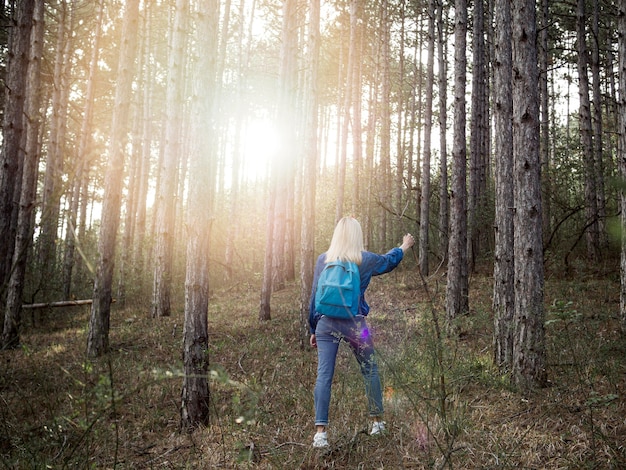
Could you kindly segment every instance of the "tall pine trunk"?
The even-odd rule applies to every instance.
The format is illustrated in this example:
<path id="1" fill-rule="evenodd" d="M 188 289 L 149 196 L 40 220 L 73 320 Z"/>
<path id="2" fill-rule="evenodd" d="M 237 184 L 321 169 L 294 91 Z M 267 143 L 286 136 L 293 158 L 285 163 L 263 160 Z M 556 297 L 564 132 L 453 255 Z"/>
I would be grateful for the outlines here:
<path id="1" fill-rule="evenodd" d="M 81 199 L 81 191 L 83 184 L 83 179 L 87 178 L 88 169 L 89 151 L 92 144 L 92 129 L 96 76 L 99 58 L 102 23 L 104 8 L 104 0 L 99 0 L 97 7 L 97 16 L 85 92 L 85 102 L 81 125 L 77 155 L 74 171 L 74 178 L 72 182 L 72 191 L 71 202 L 67 222 L 63 268 L 63 298 L 68 301 L 71 297 L 73 276 L 75 269 L 75 253 L 78 237 L 78 216 Z"/>
<path id="2" fill-rule="evenodd" d="M 127 128 L 137 45 L 139 0 L 128 0 L 125 5 L 124 24 L 121 43 L 109 148 L 110 157 L 105 179 L 105 188 L 98 248 L 98 262 L 96 270 L 87 344 L 87 354 L 92 357 L 99 356 L 107 352 L 109 348 L 109 331 L 115 249 L 121 209 L 122 184 L 124 169 L 124 158 L 125 136 Z"/>
<path id="3" fill-rule="evenodd" d="M 377 179 L 378 188 L 378 197 L 382 204 L 378 229 L 378 246 L 386 246 L 389 228 L 388 208 L 390 207 L 392 190 L 391 179 L 391 157 L 390 153 L 391 137 L 391 108 L 390 97 L 391 85 L 390 68 L 391 62 L 390 58 L 391 52 L 391 31 L 390 6 L 388 0 L 382 0 L 381 4 L 380 31 L 380 44 L 382 55 L 382 74 L 380 118 L 380 175 Z"/>
<path id="4" fill-rule="evenodd" d="M 494 290 L 493 297 L 494 319 L 494 362 L 502 372 L 511 371 L 513 354 L 514 312 L 514 273 L 513 220 L 514 194 L 513 171 L 512 100 L 512 57 L 510 0 L 496 0 L 495 9 L 496 36 L 495 40 L 494 85 L 495 185 L 495 215 Z"/>
<path id="5" fill-rule="evenodd" d="M 591 113 L 591 105 L 589 95 L 588 58 L 586 27 L 586 10 L 585 6 L 586 0 L 578 0 L 578 5 L 576 17 L 577 41 L 577 50 L 578 56 L 577 61 L 579 88 L 579 112 L 582 158 L 584 163 L 585 197 L 585 212 L 587 220 L 586 238 L 587 242 L 587 255 L 590 262 L 597 262 L 600 258 L 600 251 L 597 198 L 597 177 L 593 149 Z"/>
<path id="6" fill-rule="evenodd" d="M 211 131 L 207 132 L 207 124 L 213 120 L 212 114 L 216 75 L 218 14 L 219 9 L 217 0 L 202 0 L 198 5 L 196 15 L 196 30 L 198 31 L 197 60 L 193 85 L 193 100 L 192 139 L 194 144 L 190 164 L 190 180 L 187 223 L 188 234 L 187 243 L 187 261 L 185 291 L 185 317 L 183 339 L 183 359 L 185 372 L 182 391 L 181 428 L 191 430 L 200 425 L 209 424 L 209 390 L 207 373 L 209 368 L 208 347 L 209 261 L 210 220 L 212 215 L 207 209 L 211 204 L 212 172 L 210 162 L 215 156 L 215 134 Z"/>
<path id="7" fill-rule="evenodd" d="M 606 201 L 604 176 L 605 168 L 603 153 L 605 151 L 603 135 L 603 112 L 602 114 L 603 101 L 601 88 L 600 65 L 600 32 L 599 25 L 600 19 L 599 4 L 599 0 L 593 0 L 592 29 L 592 51 L 591 58 L 592 80 L 593 112 L 592 126 L 593 134 L 593 157 L 595 173 L 596 201 L 597 208 L 598 232 L 598 241 L 600 250 L 608 248 L 608 236 L 606 230 Z"/>
<path id="8" fill-rule="evenodd" d="M 470 153 L 469 176 L 468 205 L 468 269 L 474 272 L 476 259 L 479 254 L 479 245 L 481 240 L 483 223 L 482 219 L 484 190 L 485 161 L 486 157 L 483 153 L 484 129 L 484 122 L 486 79 L 484 28 L 484 13 L 483 0 L 475 0 L 473 18 L 473 55 L 470 136 Z"/>
<path id="9" fill-rule="evenodd" d="M 278 110 L 278 126 L 283 139 L 277 155 L 276 166 L 276 188 L 278 196 L 275 201 L 274 213 L 273 252 L 272 263 L 273 267 L 272 291 L 278 291 L 283 289 L 289 272 L 293 273 L 292 266 L 288 267 L 293 260 L 292 252 L 294 248 L 293 227 L 292 221 L 295 177 L 295 161 L 294 152 L 297 152 L 296 126 L 297 116 L 295 112 L 297 92 L 297 49 L 298 45 L 297 16 L 298 12 L 296 0 L 286 0 L 283 5 L 282 42 L 280 60 Z"/>
<path id="10" fill-rule="evenodd" d="M 353 101 L 353 86 L 354 82 L 353 77 L 355 75 L 357 42 L 356 43 L 358 2 L 354 1 L 350 1 L 349 6 L 350 24 L 348 43 L 348 54 L 347 63 L 345 68 L 346 72 L 342 77 L 343 81 L 340 85 L 343 92 L 343 97 L 341 109 L 341 128 L 340 159 L 337 177 L 337 195 L 335 213 L 335 222 L 337 222 L 344 216 L 347 164 L 348 145 L 350 130 L 350 123 L 354 122 L 353 117 L 351 113 Z M 355 95 L 355 99 L 359 99 Z"/>
<path id="11" fill-rule="evenodd" d="M 39 283 L 45 300 L 50 300 L 51 292 L 55 286 L 57 233 L 59 224 L 60 202 L 63 190 L 63 183 L 62 179 L 64 166 L 66 130 L 67 130 L 70 70 L 71 65 L 70 54 L 72 42 L 72 13 L 66 2 L 61 2 L 57 11 L 58 23 L 56 50 L 54 65 L 54 85 L 52 95 L 52 114 L 50 122 L 49 142 L 47 148 L 39 242 Z"/>
<path id="12" fill-rule="evenodd" d="M 352 79 L 352 88 L 354 97 L 352 101 L 353 111 L 352 131 L 353 143 L 353 184 L 352 213 L 357 214 L 362 209 L 360 204 L 362 188 L 363 168 L 362 122 L 362 86 L 363 82 L 362 71 L 362 62 L 364 42 L 363 23 L 361 19 L 362 15 L 361 3 L 355 0 L 357 4 L 357 18 L 350 20 L 355 22 L 356 34 L 355 40 L 358 42 L 356 53 L 356 57 Z"/>
<path id="13" fill-rule="evenodd" d="M 626 3 L 620 2 L 618 12 L 618 24 L 619 38 L 618 47 L 619 63 L 618 67 L 619 87 L 618 120 L 618 157 L 619 169 L 622 181 L 626 181 Z M 620 194 L 622 231 L 621 260 L 620 318 L 621 320 L 621 334 L 626 337 L 626 190 L 622 189 Z"/>
<path id="14" fill-rule="evenodd" d="M 396 149 L 395 153 L 396 157 L 396 162 L 395 177 L 393 182 L 394 188 L 394 193 L 392 205 L 394 212 L 402 214 L 407 206 L 405 202 L 407 193 L 405 190 L 405 175 L 407 166 L 407 156 L 405 152 L 404 137 L 408 112 L 408 101 L 405 91 L 406 70 L 404 49 L 402 50 L 397 60 L 398 62 L 396 110 Z M 400 44 L 406 44 L 406 17 L 407 11 L 406 4 L 406 0 L 400 0 L 398 7 L 396 9 L 397 15 L 393 24 L 399 23 L 399 38 Z M 401 239 L 404 234 L 404 227 L 395 222 L 391 234 L 393 239 Z"/>
<path id="15" fill-rule="evenodd" d="M 141 162 L 140 181 L 135 224 L 133 260 L 133 271 L 137 276 L 137 281 L 140 285 L 140 290 L 143 294 L 147 291 L 146 278 L 144 274 L 144 268 L 146 264 L 147 242 L 146 232 L 147 220 L 147 202 L 151 164 L 151 148 L 153 136 L 152 120 L 150 118 L 152 112 L 153 98 L 154 91 L 151 85 L 154 73 L 154 66 L 149 59 L 152 52 L 153 42 L 151 38 L 152 24 L 152 4 L 147 4 L 144 8 L 142 28 L 145 32 L 141 50 L 143 66 L 141 72 L 141 80 L 144 85 L 141 102 L 142 129 L 141 134 Z"/>
<path id="16" fill-rule="evenodd" d="M 294 176 L 294 161 L 293 152 L 296 147 L 295 130 L 295 105 L 297 78 L 297 5 L 295 0 L 287 0 L 283 3 L 282 40 L 280 63 L 277 118 L 278 127 L 283 137 L 283 141 L 271 164 L 270 177 L 269 203 L 267 217 L 266 246 L 259 318 L 263 321 L 271 319 L 270 301 L 272 292 L 284 288 L 286 252 L 293 249 L 287 236 L 287 223 L 288 205 L 293 203 L 289 196 L 293 194 Z"/>
<path id="17" fill-rule="evenodd" d="M 180 160 L 181 146 L 180 140 L 183 102 L 182 97 L 183 87 L 185 47 L 189 4 L 189 0 L 177 0 L 172 31 L 171 49 L 168 60 L 168 84 L 166 92 L 166 113 L 164 154 L 160 171 L 160 183 L 157 189 L 157 202 L 153 286 L 152 317 L 170 316 L 171 311 L 171 293 L 177 193 L 179 177 L 178 165 Z"/>
<path id="18" fill-rule="evenodd" d="M 35 207 L 36 189 L 40 148 L 39 138 L 41 89 L 40 83 L 44 30 L 44 0 L 35 0 L 32 16 L 31 40 L 28 70 L 26 77 L 25 125 L 25 146 L 21 189 L 15 247 L 9 280 L 2 338 L 2 348 L 6 349 L 18 347 L 20 342 L 20 332 L 22 296 L 24 286 L 28 251 L 33 237 L 33 212 Z"/>
<path id="19" fill-rule="evenodd" d="M 467 159 L 466 150 L 466 101 L 465 97 L 467 60 L 466 55 L 467 11 L 467 0 L 455 0 L 455 9 L 454 101 L 453 144 L 452 178 L 450 200 L 450 233 L 448 257 L 448 279 L 446 291 L 446 309 L 448 322 L 469 311 L 469 288 L 467 254 L 467 216 L 466 211 L 467 203 L 466 168 Z"/>
<path id="20" fill-rule="evenodd" d="M 544 328 L 544 279 L 539 139 L 539 98 L 537 89 L 538 79 L 536 16 L 534 0 L 512 1 L 513 105 L 513 147 L 514 169 L 514 208 L 515 324 L 513 355 L 512 382 L 523 390 L 545 385 L 546 381 L 545 341 Z"/>
<path id="21" fill-rule="evenodd" d="M 429 273 L 429 251 L 430 247 L 429 238 L 430 214 L 431 162 L 431 143 L 433 120 L 434 60 L 435 40 L 435 0 L 429 0 L 427 9 L 428 17 L 428 46 L 426 70 L 426 89 L 424 123 L 424 141 L 422 165 L 420 219 L 419 238 L 419 265 L 421 273 L 426 277 Z"/>
<path id="22" fill-rule="evenodd" d="M 443 263 L 447 259 L 449 232 L 449 208 L 448 175 L 447 136 L 447 89 L 446 38 L 444 34 L 445 25 L 443 12 L 444 8 L 442 3 L 438 1 L 437 12 L 438 50 L 438 62 L 439 118 L 440 140 L 439 144 L 440 154 L 439 221 L 439 252 Z"/>
<path id="23" fill-rule="evenodd" d="M 543 170 L 542 175 L 542 193 L 547 196 L 543 199 L 543 228 L 544 234 L 550 232 L 551 228 L 551 203 L 550 199 L 552 189 L 551 178 L 550 137 L 550 116 L 548 86 L 548 81 L 549 72 L 548 68 L 550 55 L 549 46 L 549 5 L 548 0 L 541 0 L 540 4 L 541 10 L 541 29 L 539 34 L 540 54 L 540 80 L 539 84 L 540 94 L 540 111 L 541 115 L 540 132 L 540 147 L 542 166 Z"/>
<path id="24" fill-rule="evenodd" d="M 0 240 L 4 241 L 0 245 L 0 305 L 4 299 L 12 263 L 15 241 L 19 195 L 21 191 L 22 170 L 23 154 L 22 139 L 24 127 L 24 108 L 26 89 L 26 82 L 24 78 L 27 74 L 30 45 L 30 36 L 35 0 L 24 0 L 17 3 L 15 26 L 10 30 L 9 45 L 10 53 L 8 59 L 4 90 L 5 90 L 5 107 L 3 115 L 2 152 L 0 159 Z"/>
<path id="25" fill-rule="evenodd" d="M 316 221 L 315 216 L 315 202 L 317 175 L 319 111 L 318 80 L 320 41 L 320 0 L 309 0 L 309 24 L 307 72 L 307 109 L 305 134 L 305 152 L 303 170 L 302 206 L 303 210 L 301 221 L 301 245 L 300 254 L 301 258 L 300 275 L 300 312 L 301 348 L 306 347 L 309 330 L 308 320 L 309 314 L 309 302 L 312 289 L 313 272 L 314 268 L 315 230 Z"/>

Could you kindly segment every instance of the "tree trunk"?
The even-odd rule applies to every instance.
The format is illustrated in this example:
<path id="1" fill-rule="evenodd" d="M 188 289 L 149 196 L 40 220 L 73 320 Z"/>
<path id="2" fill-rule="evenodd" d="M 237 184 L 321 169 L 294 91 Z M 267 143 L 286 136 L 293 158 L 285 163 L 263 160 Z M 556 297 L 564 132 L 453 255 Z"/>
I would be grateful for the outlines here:
<path id="1" fill-rule="evenodd" d="M 454 102 L 452 183 L 450 198 L 451 217 L 450 224 L 450 233 L 448 257 L 448 279 L 446 293 L 446 309 L 448 322 L 469 311 L 468 295 L 469 291 L 467 255 L 467 227 L 466 146 L 466 101 L 465 97 L 466 79 L 466 66 L 467 0 L 455 0 L 455 13 Z"/>
<path id="2" fill-rule="evenodd" d="M 364 42 L 363 24 L 360 20 L 362 16 L 361 2 L 355 1 L 357 5 L 357 18 L 350 20 L 355 22 L 356 34 L 355 40 L 358 42 L 358 46 L 354 68 L 352 89 L 355 90 L 352 101 L 353 111 L 352 135 L 353 139 L 353 184 L 352 213 L 357 214 L 361 209 L 360 202 L 361 198 L 363 171 L 362 119 L 362 88 L 363 84 L 362 69 L 362 62 Z"/>
<path id="3" fill-rule="evenodd" d="M 539 34 L 540 54 L 540 81 L 539 85 L 540 93 L 540 110 L 541 114 L 540 135 L 540 147 L 542 166 L 542 191 L 545 196 L 543 200 L 543 229 L 544 233 L 550 233 L 551 229 L 551 178 L 550 137 L 550 116 L 548 86 L 549 43 L 549 5 L 548 0 L 541 0 L 540 4 L 541 8 L 541 29 Z"/>
<path id="4" fill-rule="evenodd" d="M 15 243 L 18 205 L 15 195 L 21 193 L 21 182 L 22 178 L 21 163 L 23 159 L 23 149 L 21 145 L 24 126 L 24 109 L 26 84 L 24 78 L 27 74 L 30 46 L 30 36 L 35 0 L 23 0 L 16 5 L 16 27 L 11 28 L 9 43 L 10 50 L 5 81 L 5 107 L 3 116 L 2 151 L 0 166 L 0 240 L 4 240 L 0 245 L 0 305 L 4 299 L 12 263 Z"/>
<path id="5" fill-rule="evenodd" d="M 9 281 L 2 339 L 2 349 L 17 348 L 20 342 L 20 332 L 22 295 L 25 279 L 28 248 L 32 241 L 33 233 L 32 219 L 35 205 L 40 145 L 39 144 L 40 110 L 41 91 L 40 86 L 40 76 L 43 48 L 44 26 L 44 0 L 36 0 L 32 14 L 31 40 L 28 70 L 26 80 L 25 120 L 26 120 L 25 145 L 21 190 L 15 248 Z"/>
<path id="6" fill-rule="evenodd" d="M 406 124 L 408 107 L 405 89 L 406 72 L 404 46 L 397 57 L 398 66 L 397 82 L 397 102 L 395 114 L 397 115 L 396 133 L 396 163 L 395 178 L 393 182 L 394 189 L 394 193 L 392 205 L 399 214 L 404 212 L 406 205 L 405 201 L 407 192 L 404 190 L 405 176 L 405 170 L 407 166 L 404 142 L 404 131 Z M 398 16 L 395 19 L 394 25 L 399 22 L 399 38 L 400 44 L 406 44 L 406 21 L 407 11 L 406 0 L 400 0 L 398 6 L 394 9 Z M 401 239 L 406 232 L 401 224 L 395 223 L 393 229 L 392 235 L 393 239 Z"/>
<path id="7" fill-rule="evenodd" d="M 117 287 L 117 301 L 120 308 L 125 308 L 127 291 L 125 285 L 129 282 L 128 275 L 130 272 L 132 251 L 133 251 L 132 243 L 134 238 L 137 202 L 141 180 L 139 173 L 141 168 L 141 128 L 142 124 L 141 109 L 137 100 L 134 105 L 135 112 L 133 122 L 133 128 L 131 137 L 132 145 L 128 172 L 123 231 L 121 245 L 121 254 L 118 272 Z M 141 62 L 137 66 L 141 71 Z"/>
<path id="8" fill-rule="evenodd" d="M 433 102 L 434 74 L 435 25 L 435 0 L 429 0 L 428 5 L 428 48 L 427 57 L 425 111 L 424 122 L 424 147 L 422 162 L 421 196 L 420 217 L 419 254 L 419 265 L 421 273 L 425 276 L 429 275 L 429 252 L 430 198 L 431 176 L 431 149 Z"/>
<path id="9" fill-rule="evenodd" d="M 92 199 L 90 193 L 90 184 L 91 161 L 87 158 L 81 162 L 80 185 L 79 221 L 78 224 L 78 240 L 85 240 L 88 226 L 88 209 L 93 207 Z M 89 265 L 88 261 L 81 255 L 77 260 L 75 268 L 76 274 L 75 278 L 79 281 L 90 279 L 86 282 L 91 282 L 93 269 Z M 86 284 L 86 287 L 93 287 Z M 89 271 L 86 276 L 85 271 Z"/>
<path id="10" fill-rule="evenodd" d="M 260 299 L 259 321 L 267 321 L 271 320 L 271 304 L 272 282 L 272 267 L 274 240 L 274 218 L 276 195 L 275 181 L 276 177 L 273 168 L 270 172 L 269 202 L 267 210 L 265 251 L 264 260 L 263 276 Z"/>
<path id="11" fill-rule="evenodd" d="M 237 59 L 238 76 L 237 89 L 237 97 L 240 103 L 240 109 L 234 119 L 234 139 L 232 152 L 231 173 L 231 183 L 229 207 L 231 220 L 235 220 L 239 210 L 240 186 L 240 172 L 242 165 L 242 150 L 241 139 L 242 129 L 246 122 L 244 116 L 248 114 L 243 98 L 246 86 L 245 71 L 248 64 L 247 55 L 245 57 L 243 48 L 244 38 L 244 2 L 240 2 L 239 13 L 239 39 L 237 45 L 238 50 Z M 239 230 L 239 224 L 229 224 L 224 258 L 226 279 L 231 282 L 233 274 L 233 262 Z M 227 0 L 224 13 L 223 28 L 218 64 L 225 60 L 225 51 L 227 39 L 226 32 L 229 28 L 230 9 L 231 1 Z M 218 70 L 218 82 L 221 82 L 222 72 L 221 66 Z"/>
<path id="12" fill-rule="evenodd" d="M 512 1 L 513 80 L 513 117 L 514 193 L 514 208 L 515 320 L 512 379 L 514 384 L 523 390 L 546 384 L 544 323 L 544 282 L 539 137 L 539 98 L 537 88 L 538 79 L 535 0 Z"/>
<path id="13" fill-rule="evenodd" d="M 378 118 L 378 111 L 376 105 L 379 99 L 377 87 L 370 85 L 369 91 L 368 104 L 370 111 L 367 116 L 365 158 L 364 179 L 367 183 L 365 196 L 367 201 L 372 201 L 375 189 L 373 172 L 374 166 L 375 144 L 375 130 Z M 372 243 L 373 223 L 372 225 L 374 211 L 371 203 L 368 202 L 365 212 L 364 235 L 364 244 L 366 249 L 371 249 Z"/>
<path id="14" fill-rule="evenodd" d="M 485 58 L 484 23 L 484 13 L 483 0 L 476 0 L 474 5 L 473 38 L 473 59 L 472 78 L 470 156 L 468 203 L 468 269 L 473 272 L 475 268 L 476 259 L 479 254 L 479 248 L 484 214 L 482 201 L 484 197 L 485 156 L 483 152 L 484 131 L 485 91 L 487 82 Z"/>
<path id="15" fill-rule="evenodd" d="M 148 3 L 144 7 L 143 23 L 144 37 L 142 45 L 143 67 L 141 72 L 142 76 L 143 90 L 141 103 L 142 129 L 140 182 L 135 224 L 133 262 L 133 272 L 137 274 L 137 280 L 140 284 L 140 290 L 143 296 L 147 290 L 144 269 L 146 263 L 147 241 L 146 232 L 147 202 L 151 164 L 151 149 L 153 132 L 151 116 L 154 90 L 151 85 L 153 78 L 153 66 L 149 59 L 153 48 L 151 39 L 152 23 L 152 4 Z"/>
<path id="16" fill-rule="evenodd" d="M 315 259 L 314 255 L 315 229 L 315 202 L 317 175 L 318 136 L 318 119 L 319 107 L 318 82 L 320 39 L 320 0 L 309 0 L 308 68 L 307 81 L 307 91 L 304 96 L 308 96 L 307 111 L 305 156 L 303 170 L 303 194 L 301 227 L 300 306 L 300 342 L 303 349 L 308 345 L 309 329 L 308 321 L 309 315 L 309 302 L 312 289 L 312 284 Z"/>
<path id="17" fill-rule="evenodd" d="M 172 278 L 177 193 L 179 177 L 178 172 L 181 149 L 180 143 L 183 102 L 182 98 L 186 34 L 189 4 L 189 0 L 177 0 L 175 9 L 174 22 L 172 32 L 171 49 L 168 60 L 168 84 L 166 92 L 166 106 L 165 145 L 163 159 L 163 165 L 160 171 L 161 177 L 157 196 L 159 200 L 157 205 L 156 222 L 152 313 L 153 317 L 169 316 L 171 312 L 171 305 L 170 301 Z"/>
<path id="18" fill-rule="evenodd" d="M 294 182 L 289 180 L 292 174 L 293 157 L 291 153 L 295 147 L 295 134 L 293 109 L 295 109 L 296 61 L 297 35 L 295 18 L 296 12 L 296 0 L 285 0 L 283 4 L 282 43 L 280 60 L 279 87 L 279 102 L 277 112 L 278 127 L 286 140 L 278 151 L 277 158 L 271 163 L 269 189 L 269 199 L 266 229 L 266 243 L 259 315 L 259 320 L 266 321 L 271 320 L 271 294 L 273 290 L 281 290 L 284 286 L 284 275 L 286 216 L 287 197 L 278 197 L 278 195 L 289 195 L 288 186 Z"/>
<path id="19" fill-rule="evenodd" d="M 595 172 L 596 201 L 597 210 L 599 251 L 608 248 L 608 235 L 606 229 L 606 203 L 604 175 L 605 169 L 603 154 L 604 150 L 603 135 L 602 97 L 601 88 L 600 65 L 600 59 L 599 0 L 593 0 L 592 30 L 592 80 L 593 114 L 592 124 L 593 130 L 593 157 Z"/>
<path id="20" fill-rule="evenodd" d="M 618 24 L 619 38 L 618 49 L 619 63 L 618 67 L 619 87 L 618 120 L 618 159 L 620 174 L 623 181 L 626 180 L 626 3 L 620 2 L 618 8 Z M 622 233 L 620 280 L 621 278 L 620 301 L 620 308 L 621 330 L 622 335 L 626 337 L 626 237 L 624 234 L 626 231 L 626 190 L 622 189 L 620 193 Z"/>
<path id="21" fill-rule="evenodd" d="M 126 7 L 118 67 L 114 106 L 111 128 L 109 163 L 105 177 L 105 186 L 98 248 L 99 258 L 95 276 L 92 307 L 91 312 L 87 345 L 87 354 L 92 357 L 99 356 L 107 352 L 109 345 L 109 325 L 115 251 L 115 246 L 120 216 L 124 160 L 125 134 L 127 126 L 132 90 L 132 82 L 135 66 L 135 62 L 138 26 L 138 14 L 139 0 L 130 0 L 125 3 Z"/>
<path id="22" fill-rule="evenodd" d="M 387 246 L 386 242 L 389 228 L 388 223 L 388 212 L 386 208 L 390 208 L 391 181 L 391 160 L 390 156 L 391 134 L 391 116 L 390 93 L 391 89 L 390 70 L 391 29 L 390 8 L 388 0 L 382 0 L 381 5 L 381 12 L 380 25 L 381 29 L 382 73 L 380 120 L 381 129 L 380 134 L 380 174 L 378 180 L 378 197 L 382 204 L 378 235 L 378 246 Z"/>
<path id="23" fill-rule="evenodd" d="M 72 182 L 72 193 L 69 214 L 67 222 L 63 270 L 63 298 L 68 301 L 71 296 L 73 274 L 75 266 L 75 254 L 78 231 L 77 224 L 81 198 L 81 190 L 88 171 L 89 150 L 92 144 L 92 127 L 96 77 L 99 58 L 103 11 L 104 11 L 104 0 L 99 0 L 97 7 L 97 16 L 91 54 L 85 93 L 85 106 L 83 111 L 77 155 L 77 161 L 74 168 L 74 178 Z"/>
<path id="24" fill-rule="evenodd" d="M 355 72 L 356 51 L 357 41 L 356 43 L 358 1 L 350 0 L 349 5 L 350 26 L 348 42 L 348 53 L 347 64 L 345 68 L 346 73 L 340 86 L 343 91 L 343 102 L 341 108 L 341 130 L 340 159 L 338 168 L 337 185 L 337 192 L 335 218 L 336 224 L 344 215 L 344 206 L 346 181 L 348 145 L 350 129 L 350 123 L 354 121 L 351 113 L 353 98 L 353 76 Z"/>
<path id="25" fill-rule="evenodd" d="M 577 61 L 579 84 L 579 113 L 582 155 L 585 171 L 585 210 L 588 227 L 586 233 L 588 260 L 593 263 L 599 261 L 600 255 L 598 220 L 597 192 L 596 181 L 597 177 L 593 151 L 591 113 L 591 106 L 589 97 L 588 60 L 588 54 L 586 42 L 586 21 L 585 0 L 578 0 L 576 28 L 577 28 L 577 49 L 578 57 Z"/>
<path id="26" fill-rule="evenodd" d="M 279 78 L 279 89 L 278 126 L 284 141 L 278 151 L 278 158 L 276 164 L 276 188 L 281 197 L 276 197 L 274 211 L 273 254 L 272 291 L 279 291 L 284 288 L 288 273 L 293 268 L 287 268 L 287 264 L 293 261 L 292 250 L 294 249 L 293 226 L 289 216 L 293 213 L 293 198 L 295 178 L 295 159 L 294 154 L 297 150 L 296 128 L 297 116 L 295 112 L 296 108 L 297 86 L 297 49 L 298 45 L 297 16 L 297 0 L 286 0 L 283 5 L 283 16 L 281 58 Z"/>
<path id="27" fill-rule="evenodd" d="M 181 422 L 183 429 L 190 430 L 209 422 L 209 390 L 207 373 L 209 367 L 208 348 L 209 258 L 210 212 L 206 209 L 212 205 L 210 200 L 212 181 L 210 160 L 215 157 L 215 136 L 213 132 L 206 132 L 213 127 L 207 124 L 213 120 L 212 115 L 216 73 L 218 14 L 219 10 L 217 0 L 203 0 L 198 5 L 196 31 L 198 31 L 198 59 L 195 72 L 193 104 L 194 108 L 192 140 L 195 144 L 190 162 L 190 179 L 187 226 L 188 230 L 187 257 L 183 359 L 185 372 L 182 391 Z"/>
<path id="28" fill-rule="evenodd" d="M 423 68 L 422 59 L 424 39 L 424 16 L 420 15 L 416 22 L 417 25 L 416 32 L 417 37 L 415 39 L 416 44 L 415 51 L 417 62 L 415 67 L 417 96 L 417 118 L 414 124 L 417 133 L 415 140 L 415 173 L 416 185 L 414 189 L 416 190 L 415 204 L 417 225 L 418 233 L 419 231 L 419 221 L 421 210 L 421 193 L 420 186 L 422 177 L 421 172 L 422 142 L 422 135 L 424 107 L 422 101 L 424 84 L 423 75 Z"/>
<path id="29" fill-rule="evenodd" d="M 50 136 L 47 148 L 45 172 L 39 242 L 39 260 L 40 274 L 39 283 L 45 300 L 49 300 L 54 283 L 56 271 L 56 257 L 57 233 L 59 224 L 60 206 L 63 183 L 62 179 L 65 153 L 65 142 L 67 126 L 67 114 L 69 94 L 69 75 L 71 66 L 70 53 L 71 48 L 72 14 L 66 2 L 60 2 L 58 13 L 57 49 L 54 64 L 54 85 L 52 95 L 52 115 L 50 123 Z"/>
<path id="30" fill-rule="evenodd" d="M 438 1 L 437 14 L 438 44 L 438 68 L 439 112 L 440 144 L 440 184 L 439 193 L 440 197 L 439 206 L 439 252 L 443 263 L 447 258 L 449 230 L 449 206 L 448 183 L 447 130 L 447 78 L 446 49 L 447 39 L 444 34 L 445 25 L 443 15 L 443 4 Z"/>
<path id="31" fill-rule="evenodd" d="M 496 34 L 494 71 L 495 75 L 494 97 L 495 173 L 495 224 L 494 281 L 493 307 L 494 311 L 494 362 L 503 373 L 512 369 L 514 321 L 514 267 L 513 224 L 514 202 L 513 162 L 512 109 L 512 57 L 510 0 L 496 0 L 495 11 Z"/>

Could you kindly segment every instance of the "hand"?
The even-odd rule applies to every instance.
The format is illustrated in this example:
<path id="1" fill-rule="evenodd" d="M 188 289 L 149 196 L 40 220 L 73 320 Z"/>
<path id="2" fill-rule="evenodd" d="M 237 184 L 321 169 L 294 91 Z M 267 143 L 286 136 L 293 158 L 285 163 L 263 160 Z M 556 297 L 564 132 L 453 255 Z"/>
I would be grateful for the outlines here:
<path id="1" fill-rule="evenodd" d="M 310 343 L 311 347 L 316 348 L 317 348 L 317 345 L 315 333 L 310 336 Z"/>
<path id="2" fill-rule="evenodd" d="M 409 233 L 407 233 L 403 238 L 403 242 L 400 248 L 405 252 L 415 244 L 415 240 L 413 236 Z"/>

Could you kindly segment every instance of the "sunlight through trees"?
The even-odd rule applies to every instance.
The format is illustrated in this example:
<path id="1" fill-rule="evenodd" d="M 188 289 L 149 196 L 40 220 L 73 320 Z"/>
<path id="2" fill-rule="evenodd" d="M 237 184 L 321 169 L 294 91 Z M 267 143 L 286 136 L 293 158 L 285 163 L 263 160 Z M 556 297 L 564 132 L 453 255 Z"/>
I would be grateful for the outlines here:
<path id="1" fill-rule="evenodd" d="M 0 303 L 2 315 L 2 351 L 20 351 L 27 309 L 35 326 L 39 305 L 91 305 L 84 338 L 86 358 L 94 361 L 111 353 L 111 318 L 132 311 L 156 324 L 178 319 L 174 333 L 181 340 L 183 381 L 180 427 L 191 430 L 210 424 L 209 361 L 211 300 L 218 293 L 236 296 L 253 291 L 257 302 L 247 313 L 268 330 L 277 317 L 289 315 L 302 352 L 308 349 L 308 307 L 314 259 L 327 247 L 336 221 L 349 214 L 362 221 L 366 250 L 380 251 L 407 232 L 419 234 L 401 285 L 421 300 L 426 289 L 448 338 L 462 338 L 464 322 L 474 314 L 475 279 L 489 277 L 491 354 L 495 368 L 512 386 L 527 392 L 544 388 L 550 382 L 546 322 L 552 301 L 545 280 L 564 277 L 603 277 L 619 283 L 620 302 L 612 306 L 620 323 L 605 327 L 612 333 L 626 334 L 626 245 L 624 241 L 626 158 L 626 27 L 623 1 L 405 0 L 346 1 L 292 0 L 20 0 L 0 3 L 0 75 L 3 84 L 0 183 Z M 292 292 L 297 291 L 288 308 L 275 301 Z"/>

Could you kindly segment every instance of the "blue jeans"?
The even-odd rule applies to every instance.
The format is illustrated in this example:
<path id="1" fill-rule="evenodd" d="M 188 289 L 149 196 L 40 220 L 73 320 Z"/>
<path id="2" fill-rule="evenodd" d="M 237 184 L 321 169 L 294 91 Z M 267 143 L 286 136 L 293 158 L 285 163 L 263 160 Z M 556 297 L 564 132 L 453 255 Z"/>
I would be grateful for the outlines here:
<path id="1" fill-rule="evenodd" d="M 371 417 L 379 416 L 383 413 L 382 390 L 375 357 L 373 341 L 366 324 L 365 317 L 359 315 L 353 319 L 346 320 L 330 318 L 325 316 L 321 317 L 317 324 L 315 334 L 317 343 L 318 359 L 317 379 L 314 391 L 315 411 L 315 424 L 327 426 L 332 383 L 339 344 L 343 339 L 350 346 L 359 364 L 361 372 L 365 381 L 365 389 L 368 402 L 369 413 Z"/>

